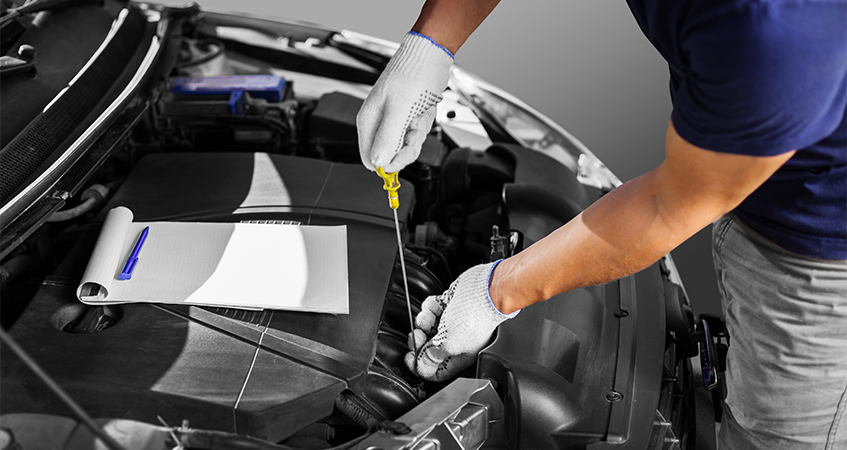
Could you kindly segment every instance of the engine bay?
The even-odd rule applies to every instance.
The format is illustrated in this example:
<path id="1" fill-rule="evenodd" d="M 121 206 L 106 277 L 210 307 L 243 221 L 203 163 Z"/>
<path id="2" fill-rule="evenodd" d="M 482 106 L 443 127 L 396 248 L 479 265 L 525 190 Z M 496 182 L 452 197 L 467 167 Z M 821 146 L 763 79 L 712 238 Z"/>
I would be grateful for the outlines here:
<path id="1" fill-rule="evenodd" d="M 441 293 L 467 267 L 514 255 L 570 220 L 615 186 L 603 178 L 605 168 L 566 135 L 528 130 L 528 117 L 497 103 L 476 101 L 457 75 L 439 106 L 436 120 L 417 161 L 401 172 L 399 217 L 403 246 L 398 248 L 392 215 L 380 177 L 361 166 L 355 116 L 386 58 L 345 44 L 326 45 L 339 34 L 310 32 L 291 25 L 286 34 L 265 22 L 212 13 L 193 13 L 179 23 L 165 74 L 150 85 L 150 104 L 73 198 L 3 260 L 2 324 L 92 416 L 177 424 L 188 419 L 192 427 L 238 434 L 298 448 L 324 448 L 351 442 L 375 431 L 405 433 L 400 419 L 452 385 L 423 382 L 404 365 L 409 327 L 406 294 L 416 315 L 425 297 Z M 689 362 L 696 351 L 688 341 L 666 341 L 668 327 L 688 327 L 692 319 L 671 263 L 663 260 L 640 273 L 606 285 L 576 290 L 527 310 L 501 328 L 493 342 L 460 377 L 489 381 L 505 411 L 503 439 L 512 448 L 583 448 L 594 443 L 635 442 L 631 448 L 674 448 L 655 436 L 684 436 L 693 426 Z M 118 206 L 130 207 L 137 221 L 238 222 L 347 226 L 350 315 L 151 304 L 90 307 L 78 302 L 74 293 L 108 209 Z M 2 413 L 55 413 L 65 408 L 19 361 L 2 354 Z M 402 252 L 409 276 L 406 293 L 398 258 Z M 667 308 L 678 313 L 672 325 L 666 325 Z"/>

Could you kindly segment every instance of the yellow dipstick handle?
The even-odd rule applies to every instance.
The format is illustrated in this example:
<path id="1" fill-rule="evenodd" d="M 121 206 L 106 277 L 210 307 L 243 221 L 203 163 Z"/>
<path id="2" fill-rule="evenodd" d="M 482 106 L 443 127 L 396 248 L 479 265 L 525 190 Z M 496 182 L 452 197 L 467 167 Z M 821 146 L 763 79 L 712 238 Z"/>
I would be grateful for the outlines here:
<path id="1" fill-rule="evenodd" d="M 388 192 L 389 202 L 391 208 L 396 210 L 399 206 L 399 199 L 398 190 L 400 186 L 397 172 L 391 173 L 387 173 L 380 167 L 376 167 L 376 171 L 380 177 L 384 179 L 384 184 L 383 188 Z"/>

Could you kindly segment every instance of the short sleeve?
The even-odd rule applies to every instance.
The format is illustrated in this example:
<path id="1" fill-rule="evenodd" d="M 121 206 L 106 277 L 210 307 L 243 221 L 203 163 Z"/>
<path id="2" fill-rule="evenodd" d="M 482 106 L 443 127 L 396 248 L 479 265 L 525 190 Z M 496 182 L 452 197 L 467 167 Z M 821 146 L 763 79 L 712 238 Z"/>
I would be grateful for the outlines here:
<path id="1" fill-rule="evenodd" d="M 679 83 L 674 102 L 672 121 L 678 134 L 692 144 L 709 150 L 755 156 L 770 156 L 809 146 L 830 135 L 844 118 L 847 96 L 847 25 L 844 2 L 830 1 L 787 3 L 761 1 L 732 6 L 721 12 L 700 20 L 685 29 L 681 44 L 683 53 L 688 59 L 689 70 Z"/>

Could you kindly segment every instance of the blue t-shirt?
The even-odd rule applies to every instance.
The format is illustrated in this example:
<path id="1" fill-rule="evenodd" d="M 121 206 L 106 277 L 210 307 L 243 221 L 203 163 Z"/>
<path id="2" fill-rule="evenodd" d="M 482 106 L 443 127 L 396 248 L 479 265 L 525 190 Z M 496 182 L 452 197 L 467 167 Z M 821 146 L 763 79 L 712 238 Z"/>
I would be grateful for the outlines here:
<path id="1" fill-rule="evenodd" d="M 691 144 L 708 150 L 756 156 L 771 156 L 797 149 L 797 153 L 733 212 L 746 223 L 785 249 L 806 256 L 827 259 L 847 259 L 847 143 L 845 113 L 847 109 L 847 0 L 628 0 L 628 4 L 645 35 L 668 62 L 671 75 L 672 121 L 678 134 Z"/>

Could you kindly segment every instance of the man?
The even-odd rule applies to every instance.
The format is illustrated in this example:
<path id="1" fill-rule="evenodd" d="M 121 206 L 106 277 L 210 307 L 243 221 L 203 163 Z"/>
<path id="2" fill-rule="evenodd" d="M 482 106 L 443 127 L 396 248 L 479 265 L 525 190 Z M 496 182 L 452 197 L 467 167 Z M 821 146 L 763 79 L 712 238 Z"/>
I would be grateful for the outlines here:
<path id="1" fill-rule="evenodd" d="M 847 3 L 843 0 L 775 1 L 759 0 L 628 0 L 629 5 L 643 32 L 670 64 L 673 111 L 666 131 L 666 159 L 660 166 L 612 191 L 563 227 L 512 258 L 468 269 L 444 294 L 426 299 L 411 338 L 407 365 L 427 380 L 445 380 L 473 362 L 498 325 L 519 313 L 520 309 L 573 289 L 615 280 L 647 267 L 708 224 L 715 222 L 713 251 L 731 343 L 727 365 L 728 393 L 720 440 L 723 449 L 847 449 L 847 175 L 847 140 L 845 134 L 847 87 Z M 361 108 L 358 119 L 360 149 L 364 165 L 397 171 L 414 161 L 429 130 L 455 53 L 495 6 L 497 0 L 430 0 Z"/>

